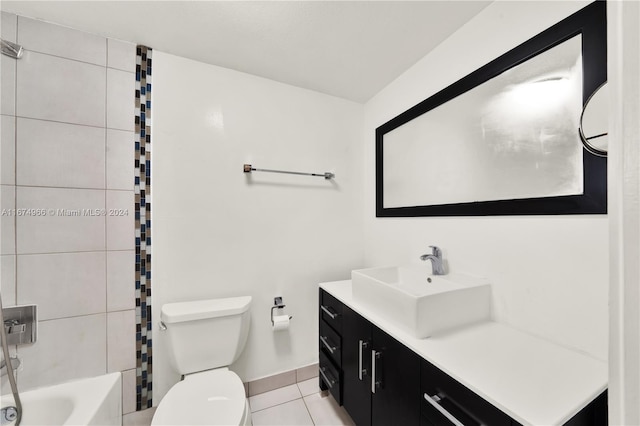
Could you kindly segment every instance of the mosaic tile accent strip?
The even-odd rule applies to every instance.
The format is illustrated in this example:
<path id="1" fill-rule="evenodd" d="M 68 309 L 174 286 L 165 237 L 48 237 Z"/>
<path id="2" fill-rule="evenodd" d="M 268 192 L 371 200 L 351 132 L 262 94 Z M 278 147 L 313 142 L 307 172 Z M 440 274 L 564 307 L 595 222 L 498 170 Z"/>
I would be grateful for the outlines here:
<path id="1" fill-rule="evenodd" d="M 137 47 L 136 64 L 135 119 L 135 162 L 134 166 L 135 222 L 135 241 L 136 263 L 135 267 L 136 287 L 136 411 L 152 407 L 152 321 L 151 298 L 151 204 L 147 201 L 151 194 L 151 181 L 150 177 L 151 165 L 151 103 L 152 77 L 152 48 L 140 45 Z"/>

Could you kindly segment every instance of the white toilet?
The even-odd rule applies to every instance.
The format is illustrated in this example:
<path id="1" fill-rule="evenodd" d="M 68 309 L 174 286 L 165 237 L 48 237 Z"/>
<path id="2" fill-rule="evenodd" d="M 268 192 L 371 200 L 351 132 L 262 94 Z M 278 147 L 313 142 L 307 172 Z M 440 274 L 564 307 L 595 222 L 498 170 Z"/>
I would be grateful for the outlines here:
<path id="1" fill-rule="evenodd" d="M 235 361 L 241 353 L 247 340 L 249 328 L 251 296 L 165 304 L 161 310 L 161 320 L 166 329 L 172 365 L 176 372 L 184 375 L 184 379 L 173 386 L 161 401 L 153 417 L 151 425 L 251 425 L 251 417 L 244 386 L 240 378 L 226 367 Z"/>

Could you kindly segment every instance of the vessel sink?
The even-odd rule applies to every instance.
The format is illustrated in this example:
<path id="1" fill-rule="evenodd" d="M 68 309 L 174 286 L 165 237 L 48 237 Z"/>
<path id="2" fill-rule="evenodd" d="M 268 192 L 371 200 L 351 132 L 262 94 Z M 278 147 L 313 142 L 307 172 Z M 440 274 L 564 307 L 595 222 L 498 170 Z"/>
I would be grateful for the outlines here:
<path id="1" fill-rule="evenodd" d="M 417 338 L 425 338 L 441 331 L 490 319 L 490 284 L 484 279 L 462 274 L 432 275 L 431 265 L 409 265 L 352 270 L 352 291 L 354 301 L 373 311 L 383 319 L 403 328 Z"/>

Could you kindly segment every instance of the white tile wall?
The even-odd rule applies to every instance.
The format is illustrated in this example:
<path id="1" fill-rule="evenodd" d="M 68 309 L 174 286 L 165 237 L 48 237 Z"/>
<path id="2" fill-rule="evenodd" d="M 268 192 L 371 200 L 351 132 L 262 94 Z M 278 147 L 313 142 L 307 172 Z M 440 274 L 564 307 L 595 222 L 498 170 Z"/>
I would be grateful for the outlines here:
<path id="1" fill-rule="evenodd" d="M 133 191 L 122 191 L 108 190 L 106 199 L 107 207 L 107 250 L 131 250 L 135 249 L 134 228 L 134 212 L 133 210 L 135 197 Z"/>
<path id="2" fill-rule="evenodd" d="M 16 255 L 2 255 L 0 258 L 0 272 L 2 299 L 3 306 L 11 306 L 16 305 Z"/>
<path id="3" fill-rule="evenodd" d="M 38 325 L 38 340 L 36 344 L 19 347 L 19 354 L 23 362 L 23 368 L 19 378 L 20 389 L 27 389 L 59 383 L 78 378 L 95 376 L 106 373 L 106 314 L 100 314 L 44 321 L 40 321 Z"/>
<path id="4" fill-rule="evenodd" d="M 7 41 L 16 42 L 17 38 L 17 16 L 6 12 L 1 12 L 1 26 L 0 24 L 1 37 Z"/>
<path id="5" fill-rule="evenodd" d="M 34 52 L 27 50 L 22 58 L 17 63 L 17 105 L 16 110 L 18 116 L 94 126 L 104 127 L 105 123 L 106 75 L 106 68 L 90 64 Z"/>
<path id="6" fill-rule="evenodd" d="M 103 128 L 22 118 L 17 119 L 17 137 L 20 142 L 17 152 L 17 185 L 44 186 L 82 188 L 105 188 L 105 132 Z"/>
<path id="7" fill-rule="evenodd" d="M 135 147 L 134 132 L 117 130 L 111 129 L 107 129 L 106 165 L 107 175 L 107 189 L 134 190 L 134 153 Z"/>
<path id="8" fill-rule="evenodd" d="M 136 330 L 135 309 L 125 311 L 111 312 L 107 313 L 107 368 L 108 372 L 122 371 L 136 368 L 136 356 L 135 333 Z"/>
<path id="9" fill-rule="evenodd" d="M 134 115 L 135 97 L 131 94 L 135 94 L 135 79 L 132 73 L 109 68 L 107 70 L 107 128 L 134 131 L 135 127 Z"/>
<path id="10" fill-rule="evenodd" d="M 134 412 L 136 409 L 136 371 L 132 369 L 133 370 L 122 371 L 122 411 L 123 415 Z"/>
<path id="11" fill-rule="evenodd" d="M 83 253 L 67 253 L 18 256 L 17 271 L 20 278 L 20 290 L 18 296 L 18 304 L 38 304 L 38 316 L 40 320 L 45 320 L 105 312 L 106 300 L 106 257 L 104 252 L 87 252 Z"/>
<path id="12" fill-rule="evenodd" d="M 5 394 L 11 393 L 11 389 L 8 377 L 6 376 L 1 376 L 0 379 L 0 391 L 2 395 L 7 395 Z M 12 344 L 9 348 L 10 357 L 15 357 L 17 352 L 17 347 L 13 345 Z M 16 374 L 16 382 L 17 380 L 17 376 L 19 373 L 18 371 Z M 3 301 L 4 303 L 4 298 Z"/>
<path id="13" fill-rule="evenodd" d="M 16 70 L 16 60 L 0 55 L 0 82 L 1 86 L 0 90 L 1 96 L 0 111 L 2 114 L 15 115 L 15 92 Z M 5 40 L 15 42 L 17 37 L 17 16 L 3 12 L 1 14 L 1 23 L 0 27 L 1 37 Z"/>
<path id="14" fill-rule="evenodd" d="M 17 250 L 19 254 L 71 252 L 105 250 L 105 215 L 90 216 L 81 214 L 83 209 L 96 210 L 105 210 L 105 198 L 104 191 L 98 190 L 28 187 L 18 186 L 17 191 L 17 208 L 36 209 L 43 209 L 48 213 L 44 216 L 17 216 Z M 57 213 L 59 210 L 80 211 L 80 216 L 67 216 Z"/>
<path id="15" fill-rule="evenodd" d="M 105 38 L 64 27 L 2 12 L 1 32 L 3 39 L 21 43 L 27 51 L 19 61 L 1 56 L 1 88 L 0 209 L 14 209 L 16 200 L 20 208 L 44 209 L 46 216 L 0 216 L 0 254 L 3 303 L 8 306 L 18 303 L 37 303 L 39 307 L 39 326 L 38 343 L 17 349 L 24 365 L 17 379 L 22 390 L 123 369 L 123 413 L 135 411 L 135 263 L 133 220 L 133 201 L 135 45 Z M 86 216 L 81 209 L 105 209 L 108 204 L 128 210 L 129 217 Z M 57 210 L 80 210 L 80 216 L 62 216 Z M 107 231 L 110 235 L 110 248 L 127 250 L 107 252 Z M 106 131 L 107 119 L 116 130 Z M 3 394 L 7 391 L 4 380 L 0 379 Z M 114 192 L 107 195 L 107 181 Z M 107 65 L 112 69 L 107 80 Z"/>
<path id="16" fill-rule="evenodd" d="M 0 113 L 10 115 L 15 115 L 15 99 L 16 67 L 16 60 L 10 58 L 1 54 L 0 59 L 0 82 L 1 86 L 0 90 L 2 99 L 0 105 Z"/>
<path id="17" fill-rule="evenodd" d="M 103 66 L 106 66 L 106 39 L 100 36 L 83 32 L 66 27 L 20 16 L 18 20 L 18 41 L 28 50 L 76 60 Z"/>
<path id="18" fill-rule="evenodd" d="M 1 145 L 0 146 L 0 184 L 15 185 L 15 117 L 2 115 L 1 117 L 0 130 Z"/>
<path id="19" fill-rule="evenodd" d="M 130 72 L 135 72 L 136 50 L 136 44 L 112 39 L 108 39 L 108 50 L 107 65 L 108 67 Z"/>
<path id="20" fill-rule="evenodd" d="M 14 214 L 15 208 L 15 187 L 10 185 L 0 185 L 0 207 L 5 213 L 4 215 L 0 215 L 0 254 L 15 254 L 15 234 L 16 218 Z"/>
<path id="21" fill-rule="evenodd" d="M 127 251 L 107 251 L 107 312 L 122 310 L 135 309 L 135 289 L 133 284 L 135 281 L 135 250 Z"/>

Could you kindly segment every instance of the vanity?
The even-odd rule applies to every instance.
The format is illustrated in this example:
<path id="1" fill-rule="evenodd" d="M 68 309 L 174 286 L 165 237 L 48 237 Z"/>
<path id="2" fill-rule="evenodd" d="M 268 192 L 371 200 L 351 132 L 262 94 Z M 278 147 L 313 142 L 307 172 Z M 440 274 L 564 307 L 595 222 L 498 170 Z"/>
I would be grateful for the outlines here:
<path id="1" fill-rule="evenodd" d="M 463 324 L 427 331 L 415 329 L 401 320 L 395 320 L 358 295 L 354 280 L 320 283 L 319 294 L 319 380 L 321 389 L 328 390 L 338 403 L 343 406 L 357 425 L 418 425 L 422 426 L 459 425 L 607 425 L 607 363 L 490 320 L 483 309 L 478 310 Z M 477 298 L 483 298 L 483 282 L 473 282 L 470 291 Z M 382 293 L 389 303 L 399 303 Z M 459 309 L 466 311 L 465 302 L 461 302 Z M 382 277 L 377 270 L 369 276 Z M 448 308 L 455 312 L 457 306 L 453 304 Z M 420 300 L 419 295 L 410 300 Z"/>

